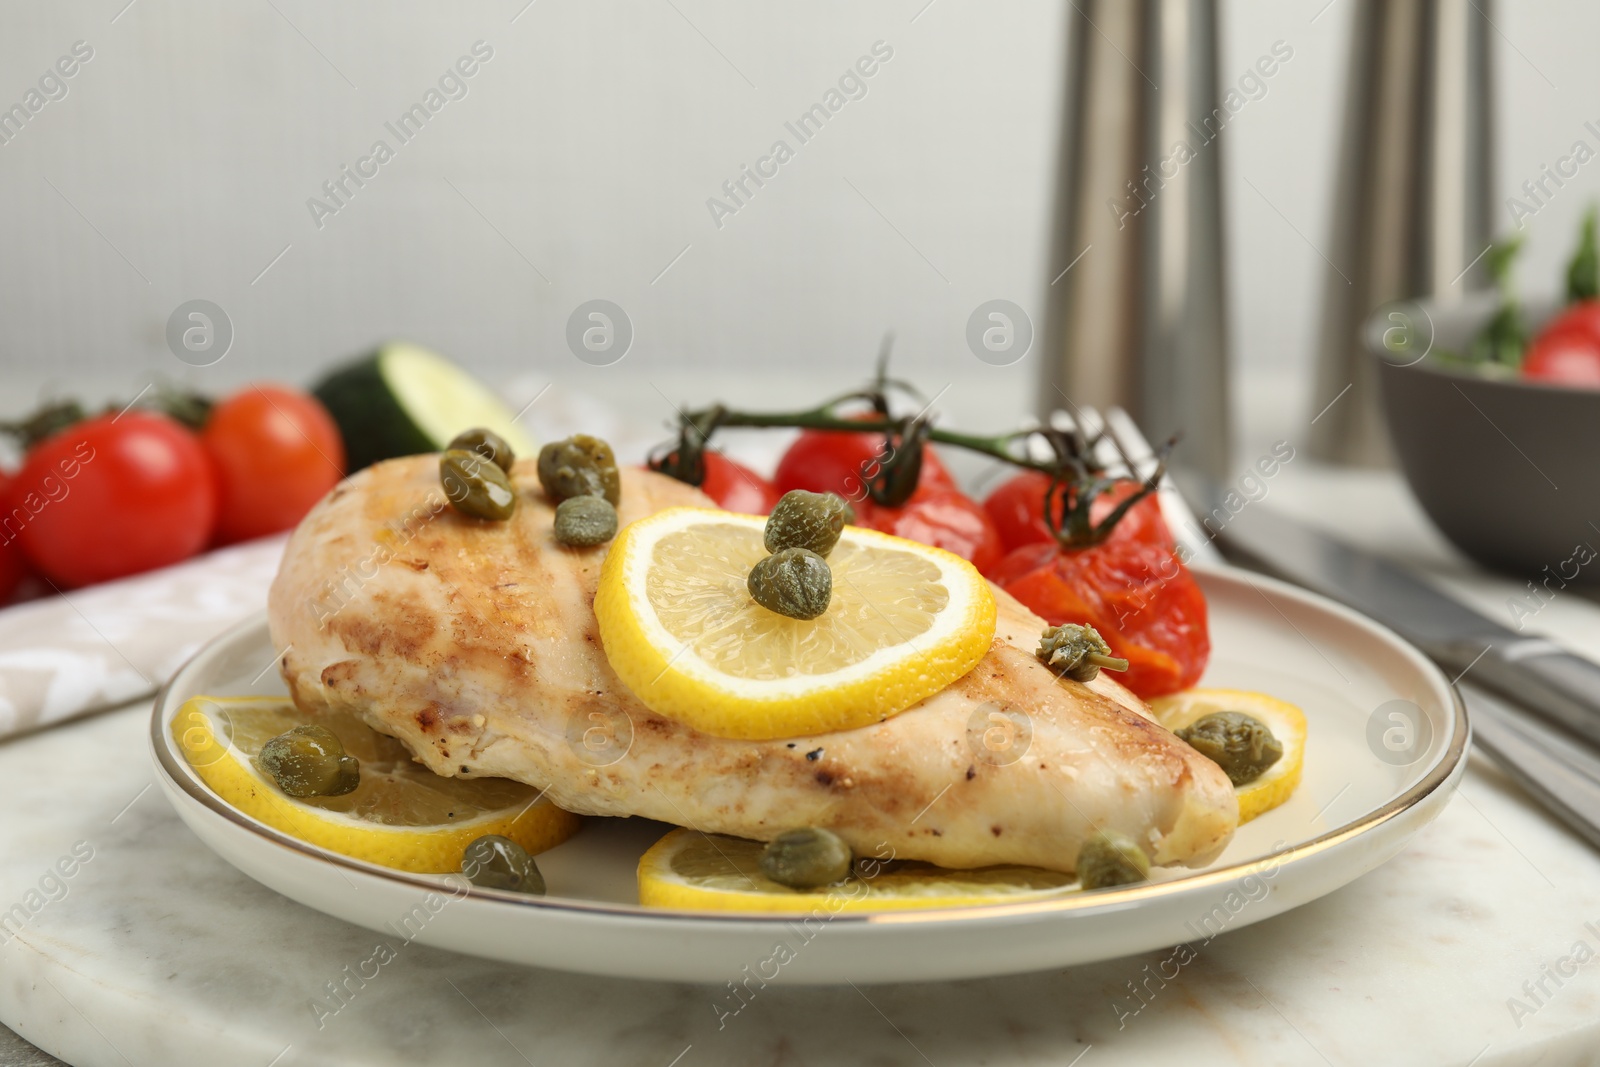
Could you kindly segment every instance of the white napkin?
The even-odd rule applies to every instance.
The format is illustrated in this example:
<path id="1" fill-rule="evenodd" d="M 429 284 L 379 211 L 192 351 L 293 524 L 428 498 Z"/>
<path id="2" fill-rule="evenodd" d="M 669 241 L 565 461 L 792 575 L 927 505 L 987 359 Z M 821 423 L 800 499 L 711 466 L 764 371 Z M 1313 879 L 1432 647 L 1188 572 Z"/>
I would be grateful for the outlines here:
<path id="1" fill-rule="evenodd" d="M 217 550 L 173 567 L 0 609 L 0 737 L 29 731 L 87 713 L 116 706 L 155 692 L 204 642 L 266 606 L 266 593 L 281 559 L 287 534 Z"/>

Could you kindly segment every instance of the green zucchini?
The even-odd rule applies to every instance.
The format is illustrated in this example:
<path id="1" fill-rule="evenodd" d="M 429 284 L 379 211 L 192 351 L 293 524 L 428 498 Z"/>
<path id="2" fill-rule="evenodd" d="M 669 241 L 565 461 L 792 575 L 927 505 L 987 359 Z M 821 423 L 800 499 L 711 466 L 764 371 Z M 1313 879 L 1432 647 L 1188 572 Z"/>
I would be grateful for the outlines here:
<path id="1" fill-rule="evenodd" d="M 342 436 L 350 473 L 388 458 L 442 450 L 460 432 L 480 426 L 502 435 L 518 457 L 531 457 L 536 451 L 530 438 L 517 426 L 509 409 L 484 384 L 441 356 L 413 344 L 394 340 L 328 374 L 312 391 L 333 416 Z"/>

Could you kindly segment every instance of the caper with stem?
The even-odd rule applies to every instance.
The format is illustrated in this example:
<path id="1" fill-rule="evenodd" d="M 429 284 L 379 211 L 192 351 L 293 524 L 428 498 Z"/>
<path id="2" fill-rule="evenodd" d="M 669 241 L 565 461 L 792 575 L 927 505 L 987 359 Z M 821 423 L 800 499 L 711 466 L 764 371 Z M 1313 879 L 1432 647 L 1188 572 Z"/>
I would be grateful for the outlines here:
<path id="1" fill-rule="evenodd" d="M 346 753 L 338 737 L 326 727 L 318 724 L 303 724 L 266 741 L 258 756 L 259 763 L 285 794 L 295 797 L 338 796 L 353 792 L 360 784 L 359 761 Z"/>
<path id="2" fill-rule="evenodd" d="M 1220 766 L 1235 786 L 1246 784 L 1257 779 L 1283 756 L 1283 747 L 1267 726 L 1253 717 L 1237 711 L 1220 711 L 1206 715 L 1187 726 L 1176 731 L 1178 737 Z"/>
<path id="3" fill-rule="evenodd" d="M 827 563 L 821 556 L 805 548 L 788 548 L 763 558 L 752 567 L 747 579 L 747 588 L 753 599 L 764 608 L 793 619 L 808 620 L 816 618 L 826 611 L 831 600 L 832 576 Z"/>
<path id="4" fill-rule="evenodd" d="M 522 846 L 502 835 L 486 835 L 473 840 L 464 850 L 460 869 L 474 885 L 542 896 L 546 891 L 545 882 L 534 860 Z"/>
<path id="5" fill-rule="evenodd" d="M 441 484 L 451 505 L 461 513 L 475 518 L 498 521 L 508 520 L 515 512 L 516 494 L 505 471 L 476 452 L 463 449 L 453 449 L 443 453 L 440 462 Z"/>
<path id="6" fill-rule="evenodd" d="M 1101 668 L 1125 672 L 1129 666 L 1128 660 L 1111 656 L 1111 648 L 1093 626 L 1065 623 L 1044 629 L 1036 655 L 1060 675 L 1081 682 L 1087 682 L 1095 678 Z"/>
<path id="7" fill-rule="evenodd" d="M 1089 837 L 1080 848 L 1075 867 L 1081 888 L 1088 890 L 1136 883 L 1148 879 L 1150 867 L 1149 857 L 1131 838 L 1117 831 L 1101 830 Z"/>
<path id="8" fill-rule="evenodd" d="M 587 547 L 602 544 L 614 537 L 618 527 L 618 516 L 615 508 L 602 497 L 585 495 L 568 498 L 557 506 L 554 518 L 554 535 L 561 544 L 574 547 Z"/>
<path id="9" fill-rule="evenodd" d="M 805 827 L 782 832 L 766 845 L 759 860 L 760 871 L 770 880 L 791 888 L 810 889 L 842 881 L 851 871 L 853 856 L 850 847 L 839 835 L 821 827 Z"/>
<path id="10" fill-rule="evenodd" d="M 841 497 L 832 493 L 815 493 L 804 490 L 793 490 L 784 494 L 770 512 L 764 530 L 764 544 L 768 551 L 775 553 L 787 548 L 804 548 L 826 558 L 837 543 L 851 508 Z"/>
<path id="11" fill-rule="evenodd" d="M 586 434 L 578 434 L 563 440 L 545 445 L 538 456 L 537 469 L 541 485 L 553 504 L 575 496 L 590 495 L 603 497 L 614 506 L 620 502 L 620 476 L 612 449 L 604 440 Z"/>
<path id="12" fill-rule="evenodd" d="M 515 456 L 513 450 L 503 437 L 488 428 L 478 427 L 459 433 L 447 446 L 447 450 L 460 449 L 475 452 L 494 463 L 508 475 L 512 472 Z"/>

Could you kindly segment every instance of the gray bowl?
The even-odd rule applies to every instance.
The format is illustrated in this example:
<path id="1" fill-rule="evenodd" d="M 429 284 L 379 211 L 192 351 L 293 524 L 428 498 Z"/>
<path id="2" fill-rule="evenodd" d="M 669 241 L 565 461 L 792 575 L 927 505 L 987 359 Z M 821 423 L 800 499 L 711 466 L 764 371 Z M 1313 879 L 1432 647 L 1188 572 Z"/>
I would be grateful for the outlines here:
<path id="1" fill-rule="evenodd" d="M 1493 311 L 1493 299 L 1484 295 L 1458 305 L 1417 303 L 1384 310 L 1368 325 L 1367 346 L 1377 361 L 1385 419 L 1404 477 L 1430 519 L 1463 553 L 1487 567 L 1538 583 L 1556 575 L 1557 583 L 1600 584 L 1600 412 L 1600 390 L 1548 386 L 1509 378 L 1491 378 L 1441 365 L 1427 352 L 1443 348 L 1461 350 Z M 1397 324 L 1410 332 L 1410 344 L 1398 354 L 1390 346 L 1407 335 L 1394 332 Z M 1535 329 L 1551 312 L 1528 311 Z"/>

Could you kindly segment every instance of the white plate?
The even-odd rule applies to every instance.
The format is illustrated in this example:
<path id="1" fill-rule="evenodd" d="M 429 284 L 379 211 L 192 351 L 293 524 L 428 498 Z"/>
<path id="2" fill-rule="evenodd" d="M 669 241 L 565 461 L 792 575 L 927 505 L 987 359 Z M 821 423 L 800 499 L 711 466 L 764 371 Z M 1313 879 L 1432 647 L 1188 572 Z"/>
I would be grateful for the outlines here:
<path id="1" fill-rule="evenodd" d="M 463 887 L 462 881 L 393 871 L 307 845 L 243 815 L 217 798 L 190 769 L 172 739 L 169 724 L 184 700 L 202 694 L 281 693 L 264 618 L 245 623 L 210 643 L 176 674 L 156 702 L 151 735 L 158 779 L 179 814 L 204 843 L 247 875 L 295 901 L 362 926 L 473 955 L 545 967 L 632 978 L 715 982 L 869 983 L 981 977 L 1083 963 L 1196 941 L 1271 917 L 1339 888 L 1394 856 L 1444 805 L 1463 772 L 1469 738 L 1464 709 L 1439 671 L 1392 632 L 1332 602 L 1275 581 L 1231 569 L 1195 569 L 1209 602 L 1214 653 L 1202 684 L 1263 690 L 1302 706 L 1310 724 L 1303 783 L 1290 802 L 1242 827 L 1223 855 L 1204 871 L 1162 870 L 1153 883 L 1022 904 L 889 914 L 764 917 L 644 909 L 635 904 L 634 869 L 639 856 L 668 827 L 643 820 L 594 819 L 576 838 L 538 857 L 551 894 L 541 899 Z"/>

